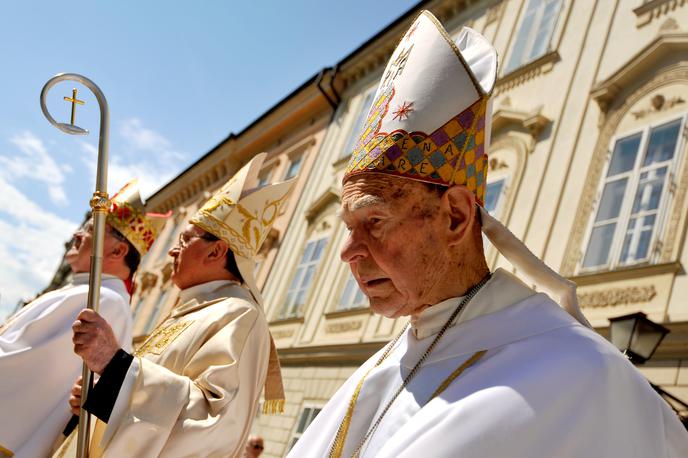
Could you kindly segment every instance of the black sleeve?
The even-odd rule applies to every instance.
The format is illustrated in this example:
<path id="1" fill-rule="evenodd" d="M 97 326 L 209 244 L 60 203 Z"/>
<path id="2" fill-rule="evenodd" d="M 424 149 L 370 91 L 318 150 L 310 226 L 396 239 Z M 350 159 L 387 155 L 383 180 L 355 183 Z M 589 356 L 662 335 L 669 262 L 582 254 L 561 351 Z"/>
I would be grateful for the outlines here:
<path id="1" fill-rule="evenodd" d="M 104 422 L 108 422 L 116 401 L 122 384 L 133 359 L 133 356 L 120 348 L 105 368 L 100 378 L 91 391 L 84 405 L 85 410 L 94 415 Z"/>

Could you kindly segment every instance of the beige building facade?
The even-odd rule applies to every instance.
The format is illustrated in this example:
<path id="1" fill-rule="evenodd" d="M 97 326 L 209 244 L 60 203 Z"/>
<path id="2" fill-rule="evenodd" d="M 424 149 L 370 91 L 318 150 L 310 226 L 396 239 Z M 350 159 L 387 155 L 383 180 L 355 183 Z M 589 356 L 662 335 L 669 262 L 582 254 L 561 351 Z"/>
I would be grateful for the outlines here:
<path id="1" fill-rule="evenodd" d="M 256 154 L 262 152 L 269 153 L 254 186 L 297 177 L 292 198 L 283 212 L 275 222 L 257 257 L 255 276 L 257 285 L 262 288 L 269 274 L 278 249 L 288 252 L 291 248 L 283 245 L 284 235 L 293 217 L 298 198 L 309 177 L 338 96 L 332 85 L 332 69 L 323 69 L 240 133 L 232 134 L 148 199 L 147 204 L 148 211 L 157 212 L 172 211 L 172 215 L 149 252 L 142 260 L 137 279 L 137 287 L 132 299 L 132 309 L 134 316 L 134 344 L 140 344 L 156 325 L 163 320 L 177 300 L 179 290 L 171 284 L 172 262 L 167 253 L 177 241 L 180 233 L 193 215 L 210 197 L 219 188 Z"/>
<path id="2" fill-rule="evenodd" d="M 462 26 L 471 26 L 493 42 L 501 59 L 494 99 L 486 207 L 549 265 L 577 283 L 582 310 L 598 331 L 608 336 L 609 318 L 640 311 L 672 330 L 652 359 L 640 368 L 649 379 L 677 397 L 688 401 L 688 249 L 686 242 L 688 202 L 688 0 L 432 0 L 418 5 L 335 65 L 319 73 L 242 132 L 228 138 L 149 199 L 151 211 L 174 210 L 174 215 L 143 262 L 133 303 L 136 339 L 141 340 L 174 304 L 178 293 L 170 284 L 167 252 L 191 214 L 237 169 L 259 151 L 270 153 L 261 179 L 274 181 L 299 173 L 296 192 L 263 249 L 256 267 L 270 325 L 282 362 L 287 398 L 285 415 L 256 417 L 254 432 L 265 437 L 265 457 L 283 456 L 335 391 L 356 368 L 404 327 L 405 319 L 391 320 L 373 315 L 339 253 L 347 234 L 337 215 L 343 171 L 387 61 L 399 39 L 421 9 L 430 9 L 455 37 Z M 514 269 L 488 245 L 485 252 L 491 268 Z"/>

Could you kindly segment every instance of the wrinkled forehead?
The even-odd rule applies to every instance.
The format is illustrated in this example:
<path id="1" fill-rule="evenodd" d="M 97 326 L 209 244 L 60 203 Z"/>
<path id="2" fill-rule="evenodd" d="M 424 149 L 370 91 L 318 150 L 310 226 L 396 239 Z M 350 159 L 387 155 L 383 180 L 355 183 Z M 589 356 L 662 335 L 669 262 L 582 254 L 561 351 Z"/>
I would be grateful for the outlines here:
<path id="1" fill-rule="evenodd" d="M 366 208 L 383 206 L 387 207 L 391 207 L 402 204 L 410 199 L 414 196 L 414 190 L 418 191 L 422 191 L 422 184 L 413 181 L 381 174 L 369 173 L 356 177 L 352 177 L 344 183 L 342 193 L 342 202 L 341 213 L 345 214 Z"/>

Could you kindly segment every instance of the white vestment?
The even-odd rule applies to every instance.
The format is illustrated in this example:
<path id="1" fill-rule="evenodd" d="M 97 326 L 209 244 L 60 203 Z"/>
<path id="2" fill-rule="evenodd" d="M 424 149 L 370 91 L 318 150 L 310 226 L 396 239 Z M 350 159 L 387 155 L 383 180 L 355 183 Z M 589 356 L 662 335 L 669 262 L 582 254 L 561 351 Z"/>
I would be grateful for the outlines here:
<path id="1" fill-rule="evenodd" d="M 123 383 L 97 450 L 91 444 L 92 455 L 108 457 L 236 457 L 243 452 L 266 378 L 270 349 L 270 340 L 267 321 L 261 308 L 254 301 L 249 291 L 235 282 L 220 280 L 197 285 L 181 292 L 179 305 L 174 307 L 169 318 L 161 323 L 137 352 Z M 94 434 L 93 441 L 97 441 L 98 435 Z M 64 444 L 72 450 L 74 445 Z"/>
<path id="2" fill-rule="evenodd" d="M 72 415 L 68 403 L 70 389 L 81 373 L 82 361 L 73 351 L 72 326 L 79 312 L 87 306 L 89 273 L 79 273 L 74 275 L 72 283 L 58 290 L 46 293 L 33 301 L 8 320 L 0 332 L 0 445 L 14 454 L 15 458 L 38 458 L 47 456 L 51 448 Z M 122 280 L 111 275 L 102 275 L 99 313 L 111 324 L 117 338 L 124 348 L 131 348 L 132 323 L 129 302 L 130 297 Z"/>
<path id="3" fill-rule="evenodd" d="M 574 320 L 546 295 L 536 293 L 505 271 L 498 269 L 465 308 L 382 419 L 376 431 L 361 449 L 360 457 L 459 457 L 463 458 L 532 457 L 688 457 L 688 434 L 666 402 L 653 391 L 646 379 L 605 339 Z M 362 386 L 352 417 L 342 456 L 349 458 L 408 373 L 421 357 L 462 298 L 453 298 L 426 309 L 405 332 L 382 364 L 370 372 Z M 327 456 L 356 386 L 369 369 L 379 360 L 382 350 L 359 368 L 326 405 L 288 455 L 295 458 Z M 466 369 L 432 400 L 432 394 L 452 373 L 477 352 L 487 350 L 483 357 Z"/>

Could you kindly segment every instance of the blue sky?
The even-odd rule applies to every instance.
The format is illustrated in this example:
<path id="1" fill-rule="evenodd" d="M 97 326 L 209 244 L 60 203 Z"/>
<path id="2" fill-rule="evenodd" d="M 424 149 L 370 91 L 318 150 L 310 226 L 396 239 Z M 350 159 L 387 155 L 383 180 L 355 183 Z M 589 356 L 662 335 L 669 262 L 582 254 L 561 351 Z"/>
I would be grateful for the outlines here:
<path id="1" fill-rule="evenodd" d="M 67 136 L 50 125 L 40 112 L 39 95 L 44 82 L 58 72 L 78 72 L 97 82 L 108 99 L 111 117 L 109 192 L 114 192 L 132 177 L 139 177 L 145 197 L 151 194 L 231 133 L 239 131 L 323 67 L 332 65 L 417 3 L 410 0 L 345 1 L 267 1 L 235 2 L 214 0 L 199 2 L 152 1 L 136 2 L 126 0 L 114 2 L 29 1 L 4 3 L 0 23 L 0 92 L 0 300 L 0 321 L 13 309 L 19 299 L 32 297 L 50 281 L 64 251 L 64 245 L 82 218 L 93 190 L 99 112 L 95 100 L 85 88 L 78 94 L 87 104 L 77 109 L 76 124 L 92 131 L 88 137 Z M 49 107 L 56 120 L 67 122 L 70 108 L 61 96 L 70 96 L 73 83 L 61 83 L 50 90 Z"/>

